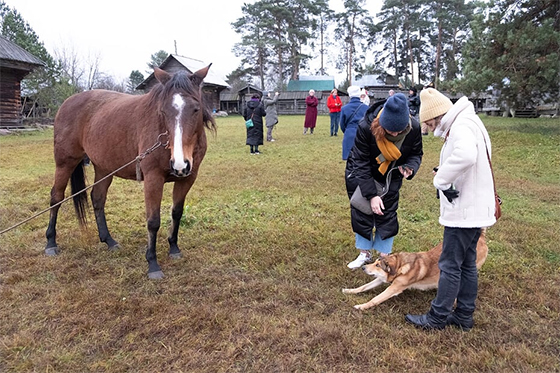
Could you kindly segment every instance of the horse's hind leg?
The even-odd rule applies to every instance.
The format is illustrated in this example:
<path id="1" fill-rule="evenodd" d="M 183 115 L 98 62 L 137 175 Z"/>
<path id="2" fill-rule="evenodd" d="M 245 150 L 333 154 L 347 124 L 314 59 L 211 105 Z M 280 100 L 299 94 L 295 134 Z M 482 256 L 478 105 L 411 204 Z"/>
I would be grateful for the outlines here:
<path id="1" fill-rule="evenodd" d="M 50 207 L 55 205 L 64 199 L 64 193 L 71 175 L 81 160 L 76 160 L 75 164 L 69 162 L 63 165 L 56 167 L 54 184 L 51 191 Z M 45 249 L 45 254 L 48 256 L 55 256 L 60 252 L 56 240 L 56 229 L 57 217 L 60 206 L 60 204 L 50 210 L 49 224 L 46 233 L 47 243 Z"/>
<path id="2" fill-rule="evenodd" d="M 188 180 L 174 183 L 173 194 L 172 221 L 172 225 L 170 229 L 168 240 L 170 246 L 169 251 L 169 256 L 172 258 L 180 258 L 182 255 L 177 243 L 178 241 L 178 232 L 180 225 L 180 221 L 183 214 L 186 195 L 192 186 L 195 180 L 196 175 L 191 175 Z"/>
<path id="3" fill-rule="evenodd" d="M 110 251 L 111 250 L 115 250 L 119 248 L 118 242 L 115 241 L 110 234 L 108 229 L 104 210 L 106 199 L 108 189 L 112 182 L 113 177 L 111 176 L 95 185 L 92 189 L 91 194 L 91 198 L 97 224 L 100 241 L 106 243 Z M 100 175 L 96 168 L 95 177 L 95 182 L 103 178 L 105 174 Z"/>

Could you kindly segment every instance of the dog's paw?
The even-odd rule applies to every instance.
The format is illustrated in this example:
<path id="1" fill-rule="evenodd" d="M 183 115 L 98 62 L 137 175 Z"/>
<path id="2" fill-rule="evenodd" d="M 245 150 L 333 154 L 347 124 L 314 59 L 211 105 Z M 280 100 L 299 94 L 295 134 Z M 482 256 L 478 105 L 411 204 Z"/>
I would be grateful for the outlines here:
<path id="1" fill-rule="evenodd" d="M 363 311 L 369 308 L 371 308 L 366 304 L 357 304 L 359 305 L 355 305 L 354 308 L 358 310 Z"/>
<path id="2" fill-rule="evenodd" d="M 348 289 L 344 288 L 346 289 L 342 289 L 342 293 L 346 294 L 350 294 L 352 293 L 352 289 Z"/>

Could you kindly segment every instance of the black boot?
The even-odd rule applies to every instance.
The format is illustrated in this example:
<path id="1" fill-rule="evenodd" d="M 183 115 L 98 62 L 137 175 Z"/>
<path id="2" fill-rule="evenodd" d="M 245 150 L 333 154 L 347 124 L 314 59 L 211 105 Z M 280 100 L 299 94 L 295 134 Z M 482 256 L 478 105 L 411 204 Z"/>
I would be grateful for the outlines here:
<path id="1" fill-rule="evenodd" d="M 407 314 L 405 317 L 405 321 L 412 324 L 417 327 L 426 330 L 440 330 L 445 328 L 447 324 L 445 322 L 441 323 L 434 323 L 428 320 L 428 314 L 419 315 L 415 315 Z"/>
<path id="2" fill-rule="evenodd" d="M 450 313 L 447 318 L 446 324 L 449 325 L 456 327 L 466 332 L 471 330 L 474 325 L 474 322 L 472 316 L 468 317 L 462 317 L 454 312 Z"/>

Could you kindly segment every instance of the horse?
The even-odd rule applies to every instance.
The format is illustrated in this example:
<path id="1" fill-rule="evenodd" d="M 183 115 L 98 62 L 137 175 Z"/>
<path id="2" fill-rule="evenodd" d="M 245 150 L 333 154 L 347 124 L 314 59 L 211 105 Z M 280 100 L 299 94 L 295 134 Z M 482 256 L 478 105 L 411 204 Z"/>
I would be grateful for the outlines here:
<path id="1" fill-rule="evenodd" d="M 168 236 L 169 257 L 179 259 L 182 255 L 177 243 L 180 220 L 183 214 L 185 198 L 197 178 L 198 171 L 207 149 L 206 129 L 216 133 L 216 124 L 209 107 L 204 103 L 201 85 L 212 64 L 191 74 L 185 71 L 171 74 L 154 66 L 154 73 L 157 83 L 147 94 L 134 95 L 104 90 L 92 90 L 78 93 L 68 98 L 61 106 L 55 118 L 54 129 L 54 156 L 56 167 L 54 184 L 51 191 L 49 224 L 46 233 L 47 242 L 44 253 L 48 256 L 58 255 L 60 251 L 56 241 L 56 229 L 57 215 L 69 178 L 76 214 L 81 225 L 86 225 L 87 192 L 77 193 L 85 187 L 84 157 L 88 156 L 95 172 L 94 186 L 91 191 L 91 199 L 100 241 L 106 243 L 109 250 L 119 249 L 119 245 L 109 232 L 104 211 L 107 193 L 113 178 L 113 172 L 129 161 L 130 165 L 119 170 L 114 175 L 121 178 L 133 180 L 143 180 L 148 242 L 145 256 L 148 263 L 148 279 L 162 279 L 164 275 L 157 261 L 156 252 L 156 239 L 160 224 L 160 211 L 164 182 L 174 182 L 173 190 L 172 223 Z M 156 147 L 136 166 L 130 162 L 163 138 L 168 140 L 165 146 Z"/>

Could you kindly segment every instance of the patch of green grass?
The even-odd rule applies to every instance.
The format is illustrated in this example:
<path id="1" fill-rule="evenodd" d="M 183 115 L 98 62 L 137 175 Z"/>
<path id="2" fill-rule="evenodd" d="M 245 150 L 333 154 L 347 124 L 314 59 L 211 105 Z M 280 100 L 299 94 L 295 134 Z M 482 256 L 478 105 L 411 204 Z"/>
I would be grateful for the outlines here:
<path id="1" fill-rule="evenodd" d="M 341 157 L 341 137 L 329 137 L 329 117 L 320 115 L 315 135 L 302 135 L 304 116 L 281 116 L 274 135 L 278 142 L 263 144 L 261 156 L 251 156 L 245 142 L 244 121 L 239 117 L 217 118 L 218 136 L 209 135 L 209 148 L 198 178 L 187 198 L 179 235 L 183 258 L 175 261 L 167 257 L 172 185 L 166 184 L 162 204 L 162 224 L 158 237 L 158 259 L 166 276 L 161 282 L 146 279 L 145 247 L 147 238 L 142 183 L 115 179 L 109 191 L 106 209 L 109 228 L 122 249 L 112 253 L 99 241 L 92 211 L 87 228 L 79 228 L 71 203 L 61 206 L 57 230 L 61 254 L 53 259 L 43 256 L 48 213 L 0 237 L 0 372 L 48 371 L 65 372 L 91 371 L 226 372 L 345 372 L 349 371 L 528 372 L 560 371 L 560 297 L 560 251 L 558 247 L 560 220 L 560 127 L 557 119 L 525 119 L 482 117 L 491 136 L 498 191 L 504 200 L 502 220 L 488 230 L 489 256 L 480 272 L 476 324 L 469 334 L 450 329 L 435 333 L 421 332 L 404 323 L 404 314 L 426 312 L 436 292 L 409 290 L 364 313 L 351 307 L 369 300 L 383 289 L 359 295 L 345 295 L 339 290 L 371 281 L 364 273 L 347 271 L 346 263 L 356 257 Z M 54 174 L 52 130 L 0 138 L 0 230 L 48 207 Z M 431 135 L 423 137 L 425 156 L 417 176 L 403 185 L 399 207 L 400 234 L 395 239 L 395 251 L 423 251 L 441 241 L 443 229 L 438 223 L 439 209 L 430 171 L 438 162 L 442 140 Z M 87 167 L 88 180 L 93 180 L 93 168 Z"/>

